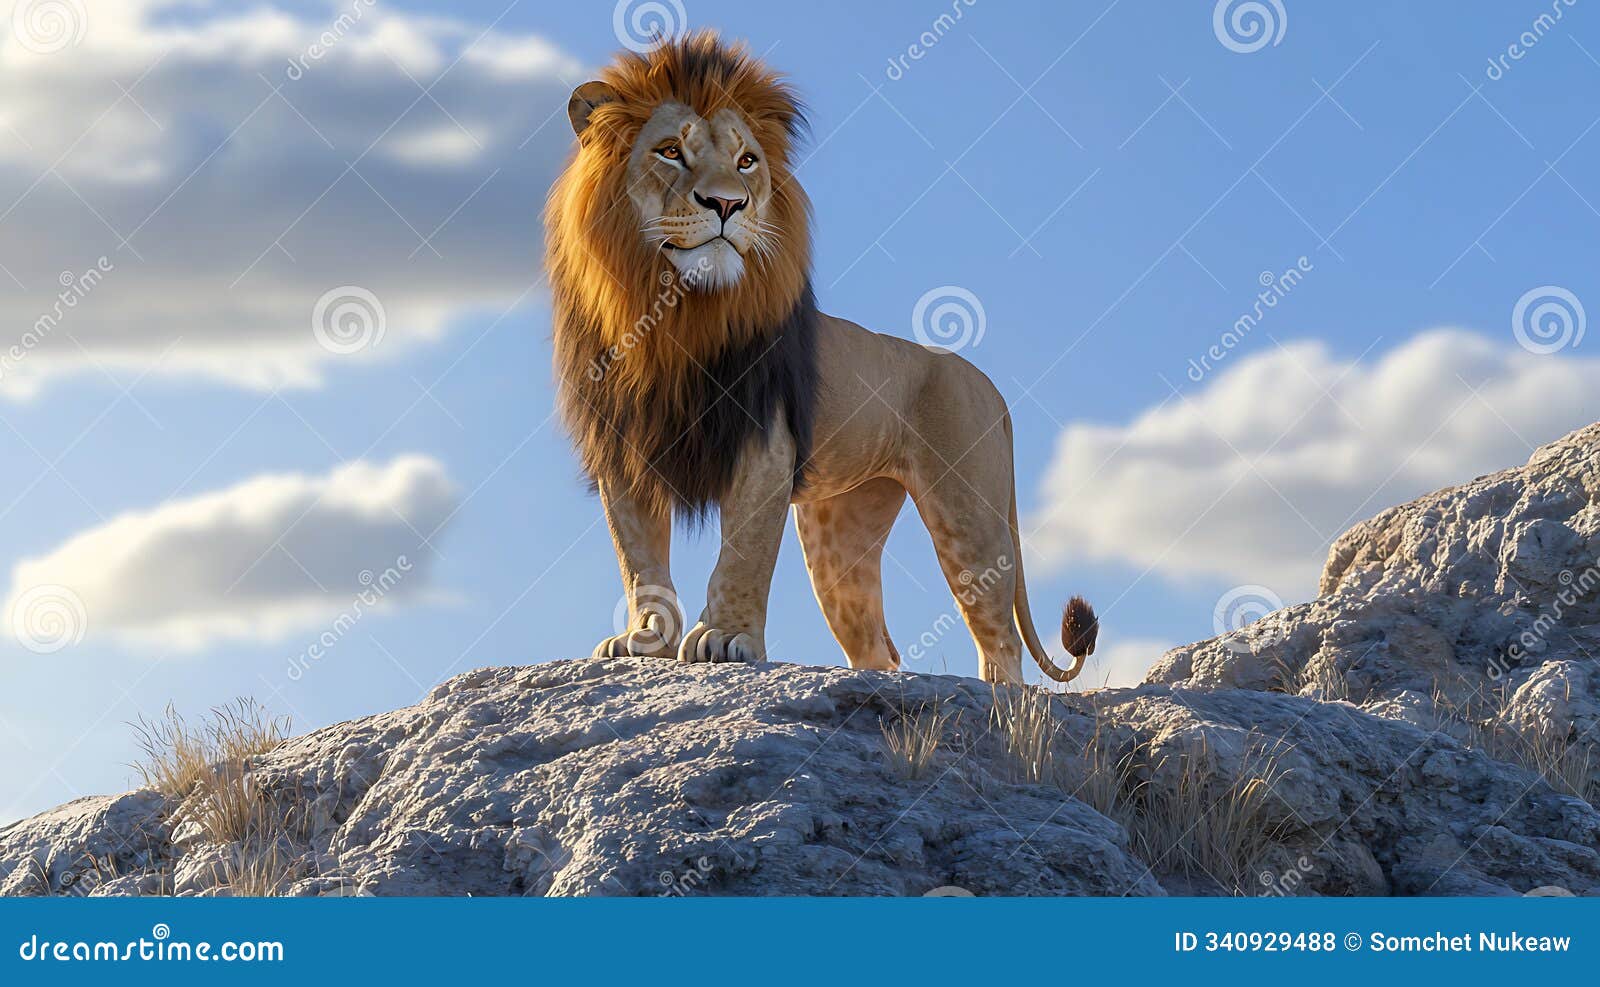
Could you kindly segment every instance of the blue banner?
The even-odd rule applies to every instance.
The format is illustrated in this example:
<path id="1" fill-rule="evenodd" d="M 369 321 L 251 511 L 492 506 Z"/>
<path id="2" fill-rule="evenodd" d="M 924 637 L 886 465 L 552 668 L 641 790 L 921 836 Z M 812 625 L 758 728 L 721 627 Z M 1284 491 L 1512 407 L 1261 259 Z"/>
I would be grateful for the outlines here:
<path id="1" fill-rule="evenodd" d="M 667 982 L 757 981 L 762 984 L 994 982 L 997 977 L 1037 974 L 1068 981 L 1273 973 L 1342 983 L 1355 973 L 1395 976 L 1408 972 L 1499 980 L 1512 973 L 1594 976 L 1600 903 L 1597 899 L 781 899 L 567 900 L 541 899 L 33 899 L 0 901 L 0 984 L 95 981 L 174 983 L 201 980 L 281 982 L 283 977 L 421 980 L 497 974 L 534 982 L 551 978 Z"/>

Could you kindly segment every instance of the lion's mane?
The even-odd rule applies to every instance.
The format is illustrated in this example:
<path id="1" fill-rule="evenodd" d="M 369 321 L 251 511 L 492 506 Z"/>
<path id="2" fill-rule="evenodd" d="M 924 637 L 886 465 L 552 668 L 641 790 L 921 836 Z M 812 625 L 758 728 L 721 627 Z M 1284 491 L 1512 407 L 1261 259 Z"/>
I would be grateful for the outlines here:
<path id="1" fill-rule="evenodd" d="M 784 80 L 737 45 L 724 44 L 713 32 L 701 32 L 660 45 L 646 55 L 624 53 L 599 75 L 618 97 L 594 108 L 572 159 L 552 189 L 546 209 L 547 273 L 553 299 L 555 359 L 560 409 L 590 480 L 634 497 L 649 509 L 699 518 L 718 504 L 750 442 L 760 439 L 780 411 L 796 443 L 798 484 L 810 444 L 816 394 L 815 307 L 810 284 L 809 202 L 793 176 L 794 154 L 806 125 L 798 99 Z M 783 233 L 772 257 L 753 252 L 738 283 L 713 291 L 696 291 L 660 252 L 646 247 L 628 191 L 628 165 L 634 140 L 657 106 L 668 100 L 684 104 L 706 119 L 727 106 L 740 113 L 760 143 L 774 179 L 768 217 Z"/>

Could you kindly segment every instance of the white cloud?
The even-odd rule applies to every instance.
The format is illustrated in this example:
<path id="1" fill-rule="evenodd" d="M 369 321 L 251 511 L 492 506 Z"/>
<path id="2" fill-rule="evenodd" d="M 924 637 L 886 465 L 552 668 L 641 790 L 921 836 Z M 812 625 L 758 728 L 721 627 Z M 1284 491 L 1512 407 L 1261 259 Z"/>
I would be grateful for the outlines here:
<path id="1" fill-rule="evenodd" d="M 50 651 L 81 638 L 115 637 L 141 645 L 191 651 L 228 639 L 268 640 L 327 621 L 367 588 L 381 585 L 384 605 L 418 600 L 427 593 L 433 551 L 424 543 L 452 514 L 458 499 L 442 465 L 427 457 L 411 455 L 380 466 L 359 460 L 321 476 L 262 474 L 232 487 L 126 514 L 78 534 L 46 554 L 15 564 L 5 611 L 10 635 L 35 651 Z M 397 578 L 381 579 L 391 568 Z"/>
<path id="2" fill-rule="evenodd" d="M 1144 413 L 1126 426 L 1074 425 L 1063 431 L 1043 488 L 1045 505 L 1029 543 L 1055 565 L 1072 558 L 1120 562 L 1176 579 L 1201 578 L 1267 585 L 1290 602 L 1313 595 L 1329 543 L 1352 524 L 1426 492 L 1524 462 L 1532 448 L 1600 417 L 1600 360 L 1538 355 L 1464 331 L 1444 329 L 1423 333 L 1382 355 L 1360 362 L 1335 357 L 1321 342 L 1300 342 L 1244 358 L 1194 389 Z"/>
<path id="3" fill-rule="evenodd" d="M 0 237 L 0 396 L 26 397 L 58 375 L 105 369 L 210 377 L 249 387 L 316 385 L 328 360 L 380 356 L 443 333 L 454 317 L 476 310 L 502 311 L 525 293 L 539 273 L 543 197 L 572 139 L 564 111 L 570 89 L 586 77 L 580 63 L 538 37 L 344 0 L 320 14 L 159 0 L 90 4 L 79 43 L 41 54 L 3 18 L 0 24 Z M 341 284 L 362 286 L 381 298 L 388 322 L 382 345 L 341 357 L 316 346 L 310 316 L 318 297 Z M 61 277 L 94 268 L 102 256 L 112 269 L 84 296 L 63 304 Z"/>

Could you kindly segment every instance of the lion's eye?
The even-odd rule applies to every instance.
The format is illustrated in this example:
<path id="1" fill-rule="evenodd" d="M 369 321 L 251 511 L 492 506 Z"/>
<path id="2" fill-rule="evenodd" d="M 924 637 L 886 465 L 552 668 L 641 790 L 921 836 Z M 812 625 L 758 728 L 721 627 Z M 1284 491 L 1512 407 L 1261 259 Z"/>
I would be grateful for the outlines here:
<path id="1" fill-rule="evenodd" d="M 753 168 L 757 162 L 757 157 L 752 153 L 746 152 L 737 160 L 738 168 L 742 171 L 747 171 Z"/>
<path id="2" fill-rule="evenodd" d="M 663 158 L 673 161 L 679 161 L 682 157 L 682 151 L 680 146 L 676 144 L 666 144 L 656 149 L 656 153 Z"/>

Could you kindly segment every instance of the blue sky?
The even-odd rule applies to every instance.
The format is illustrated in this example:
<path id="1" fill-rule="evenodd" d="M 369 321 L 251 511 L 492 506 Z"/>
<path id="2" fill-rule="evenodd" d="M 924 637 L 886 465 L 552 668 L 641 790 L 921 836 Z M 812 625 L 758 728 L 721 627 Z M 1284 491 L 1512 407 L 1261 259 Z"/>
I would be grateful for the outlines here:
<path id="1" fill-rule="evenodd" d="M 443 677 L 478 666 L 580 656 L 611 629 L 620 591 L 611 546 L 552 411 L 548 314 L 539 277 L 542 196 L 570 145 L 566 93 L 619 46 L 614 3 L 173 3 L 82 0 L 59 35 L 20 14 L 0 21 L 0 315 L 5 343 L 22 347 L 0 370 L 0 558 L 11 578 L 0 658 L 0 821 L 129 782 L 130 720 L 171 703 L 189 712 L 251 694 L 304 729 L 412 702 Z M 1273 23 L 1266 44 L 1215 26 L 1212 3 L 810 3 L 800 7 L 688 0 L 658 6 L 674 23 L 746 38 L 804 92 L 815 134 L 800 174 L 816 205 L 816 292 L 825 311 L 910 338 L 918 299 L 955 285 L 980 301 L 983 336 L 961 352 L 996 380 L 1012 405 L 1031 597 L 1043 617 L 1075 591 L 1099 603 L 1106 629 L 1092 680 L 1130 681 L 1163 649 L 1312 592 L 1329 540 L 1352 523 L 1429 489 L 1523 461 L 1533 447 L 1600 416 L 1582 304 L 1600 305 L 1600 23 L 1584 3 L 1257 4 Z M 904 652 L 952 609 L 925 533 L 908 511 L 891 540 L 885 586 L 890 627 Z M 791 531 L 779 562 L 768 641 L 775 658 L 837 665 L 842 659 L 813 602 Z M 311 331 L 318 299 L 377 299 L 382 319 L 330 350 Z M 673 570 L 690 613 L 698 612 L 714 545 L 680 537 Z M 960 629 L 929 641 L 915 669 L 974 674 L 973 646 Z M 350 620 L 357 593 L 404 555 L 406 567 L 378 607 Z M 27 334 L 58 303 L 62 272 L 85 289 L 39 339 Z M 290 665 L 337 623 L 336 643 L 293 675 Z M 319 55 L 309 47 L 350 13 Z"/>

